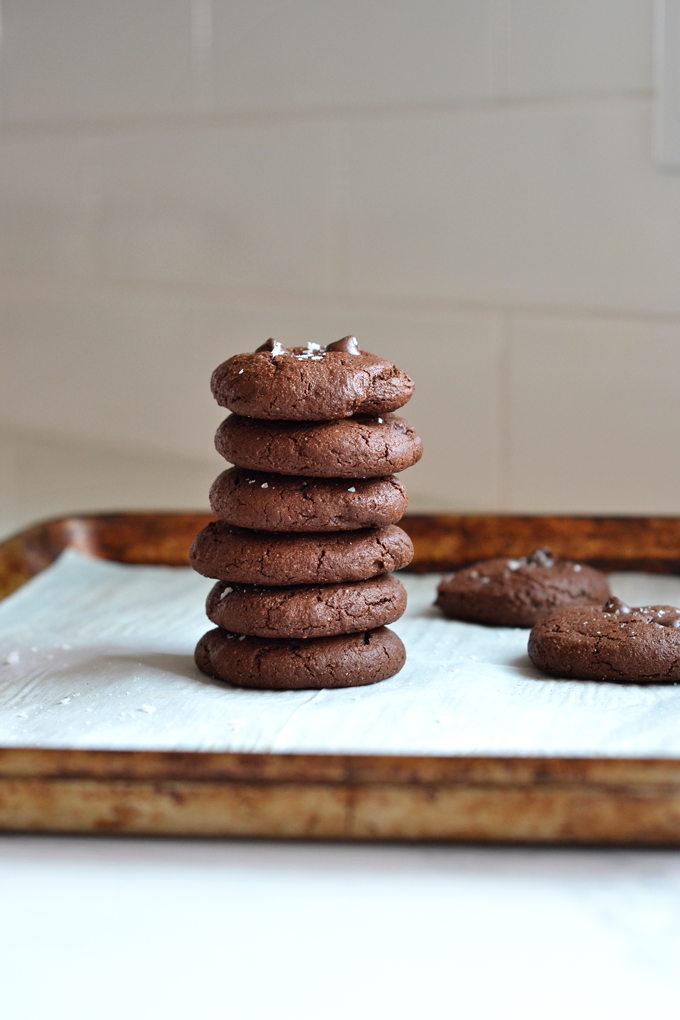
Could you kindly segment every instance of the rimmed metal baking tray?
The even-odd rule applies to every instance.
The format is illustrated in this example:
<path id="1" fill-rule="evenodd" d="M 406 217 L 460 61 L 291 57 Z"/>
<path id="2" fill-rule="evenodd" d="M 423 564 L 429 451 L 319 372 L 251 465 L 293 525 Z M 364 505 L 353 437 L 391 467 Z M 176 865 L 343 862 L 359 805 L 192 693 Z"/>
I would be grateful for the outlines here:
<path id="1" fill-rule="evenodd" d="M 82 750 L 0 747 L 0 830 L 161 835 L 263 837 L 314 839 L 404 840 L 645 845 L 680 845 L 680 760 L 666 759 L 477 756 L 435 757 Z M 407 516 L 402 523 L 415 543 L 414 571 L 451 570 L 482 557 L 522 555 L 535 546 L 549 545 L 555 553 L 606 569 L 680 574 L 680 522 L 679 518 L 460 515 L 452 516 Z M 0 544 L 0 597 L 7 596 L 54 561 L 67 548 L 123 563 L 186 566 L 191 539 L 212 517 L 202 513 L 129 513 L 72 515 L 40 524 Z"/>

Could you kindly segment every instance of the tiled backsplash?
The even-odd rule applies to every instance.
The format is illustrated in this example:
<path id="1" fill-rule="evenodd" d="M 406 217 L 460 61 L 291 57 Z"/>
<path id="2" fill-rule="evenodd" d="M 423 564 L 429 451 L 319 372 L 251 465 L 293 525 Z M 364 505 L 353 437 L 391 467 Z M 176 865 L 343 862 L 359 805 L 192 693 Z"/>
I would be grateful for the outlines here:
<path id="1" fill-rule="evenodd" d="M 407 413 L 423 436 L 427 455 L 408 480 L 414 509 L 680 513 L 680 177 L 657 169 L 650 154 L 652 0 L 296 0 L 295 4 L 261 0 L 4 0 L 0 69 L 0 472 L 0 530 L 67 508 L 206 505 L 206 484 L 219 465 L 210 445 L 220 414 L 207 391 L 210 371 L 221 359 L 273 335 L 285 342 L 328 341 L 354 331 L 364 346 L 397 360 L 418 382 Z"/>

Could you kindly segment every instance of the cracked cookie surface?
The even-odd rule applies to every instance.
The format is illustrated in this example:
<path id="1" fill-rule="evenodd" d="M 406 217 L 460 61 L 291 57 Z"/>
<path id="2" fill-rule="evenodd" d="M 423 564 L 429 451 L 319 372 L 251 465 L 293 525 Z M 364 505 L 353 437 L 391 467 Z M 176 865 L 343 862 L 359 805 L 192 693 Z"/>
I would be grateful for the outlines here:
<path id="1" fill-rule="evenodd" d="M 391 575 L 381 575 L 375 578 L 351 584 L 343 584 L 272 588 L 235 585 L 220 580 L 207 596 L 206 611 L 209 619 L 219 627 L 232 632 L 266 638 L 287 638 L 306 639 L 366 631 L 394 622 L 402 616 L 406 607 L 406 592 L 400 581 Z"/>
<path id="2" fill-rule="evenodd" d="M 553 557 L 549 549 L 538 549 L 526 558 L 496 558 L 478 562 L 443 578 L 439 586 L 436 603 L 448 618 L 490 625 L 516 627 L 532 627 L 547 614 L 560 607 L 584 605 L 602 605 L 611 594 L 606 574 L 589 566 Z"/>
<path id="3" fill-rule="evenodd" d="M 359 416 L 338 421 L 310 422 L 271 422 L 255 420 L 232 414 L 222 422 L 215 435 L 215 448 L 230 463 L 246 469 L 288 475 L 329 478 L 385 477 L 406 469 L 419 461 L 422 455 L 422 442 L 408 421 L 392 414 L 381 416 Z"/>
<path id="4" fill-rule="evenodd" d="M 414 382 L 391 362 L 368 353 L 327 349 L 319 345 L 286 349 L 274 343 L 270 349 L 235 355 L 216 368 L 211 381 L 212 392 L 218 404 L 238 414 L 258 419 L 307 421 L 342 419 L 358 413 L 379 414 L 397 410 L 409 400 L 414 390 Z"/>
<path id="5" fill-rule="evenodd" d="M 407 508 L 408 499 L 404 486 L 396 477 L 361 479 L 311 479 L 231 468 L 219 474 L 210 491 L 210 505 L 220 519 L 237 526 L 259 530 L 302 532 L 346 530 L 389 525 L 399 521 Z"/>
<path id="6" fill-rule="evenodd" d="M 325 532 L 299 534 L 246 530 L 217 521 L 211 523 L 196 536 L 190 551 L 190 564 L 197 572 L 214 579 L 269 586 L 335 583 L 357 581 L 401 569 L 413 558 L 413 546 L 407 534 L 396 525 L 359 531 Z"/>
<path id="7" fill-rule="evenodd" d="M 385 626 L 367 632 L 306 640 L 273 640 L 239 635 L 217 628 L 206 633 L 199 641 L 195 651 L 195 661 L 199 669 L 208 675 L 243 687 L 267 689 L 309 689 L 355 687 L 379 682 L 397 673 L 405 663 L 405 650 L 400 638 Z"/>
<path id="8" fill-rule="evenodd" d="M 551 675 L 566 678 L 644 683 L 677 682 L 680 678 L 680 609 L 666 605 L 631 608 L 614 597 L 601 608 L 572 608 L 553 613 L 535 626 L 531 631 L 528 648 L 530 658 L 538 668 Z"/>

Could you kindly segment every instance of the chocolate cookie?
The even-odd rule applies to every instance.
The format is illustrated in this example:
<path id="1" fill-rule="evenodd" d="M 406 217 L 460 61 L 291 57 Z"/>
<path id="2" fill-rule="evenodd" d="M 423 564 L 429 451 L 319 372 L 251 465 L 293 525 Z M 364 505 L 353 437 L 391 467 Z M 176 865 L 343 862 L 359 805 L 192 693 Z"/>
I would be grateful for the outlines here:
<path id="1" fill-rule="evenodd" d="M 216 431 L 215 444 L 218 451 L 226 460 L 240 467 L 279 474 L 331 478 L 383 477 L 404 470 L 417 462 L 422 455 L 422 442 L 407 421 L 391 414 L 375 417 L 362 416 L 338 421 L 311 423 L 257 421 L 234 414 L 225 419 Z"/>
<path id="2" fill-rule="evenodd" d="M 555 676 L 582 679 L 654 683 L 680 680 L 680 610 L 671 606 L 658 606 L 631 608 L 617 598 L 611 598 L 602 609 L 589 607 L 571 608 L 552 613 L 533 628 L 529 638 L 528 652 L 533 663 L 540 669 Z"/>
<path id="3" fill-rule="evenodd" d="M 413 558 L 413 546 L 407 534 L 399 526 L 354 531 L 295 534 L 246 530 L 219 521 L 211 523 L 196 536 L 190 551 L 190 561 L 193 568 L 205 576 L 230 582 L 279 586 L 348 582 L 362 580 L 405 567 Z"/>
<path id="4" fill-rule="evenodd" d="M 211 621 L 227 631 L 265 638 L 287 638 L 308 639 L 370 630 L 394 622 L 402 616 L 406 607 L 406 593 L 402 584 L 393 576 L 384 574 L 368 580 L 351 584 L 341 584 L 269 588 L 235 585 L 220 580 L 212 589 L 206 602 L 206 612 Z"/>
<path id="5" fill-rule="evenodd" d="M 210 491 L 210 504 L 217 516 L 228 523 L 245 528 L 300 532 L 348 530 L 386 525 L 398 522 L 405 512 L 408 500 L 405 488 L 396 477 L 361 479 L 310 479 L 249 471 L 239 468 L 230 468 L 217 477 Z"/>
<path id="6" fill-rule="evenodd" d="M 398 409 L 408 401 L 415 389 L 412 380 L 390 362 L 359 350 L 355 337 L 347 337 L 326 347 L 315 344 L 287 349 L 271 339 L 255 352 L 236 355 L 219 366 L 213 373 L 211 387 L 217 403 L 240 415 L 258 419 L 315 421 L 347 418 L 358 413 L 378 415 Z"/>
<path id="7" fill-rule="evenodd" d="M 396 674 L 404 665 L 406 654 L 402 642 L 395 633 L 384 627 L 362 633 L 306 640 L 272 640 L 237 635 L 219 628 L 209 631 L 200 639 L 195 652 L 195 661 L 200 670 L 210 676 L 243 687 L 271 689 L 306 689 L 353 687 L 375 683 Z"/>
<path id="8" fill-rule="evenodd" d="M 553 610 L 561 606 L 600 605 L 611 595 L 606 575 L 591 567 L 553 557 L 549 549 L 538 549 L 528 557 L 492 559 L 478 562 L 443 578 L 439 586 L 436 603 L 448 617 L 475 623 L 514 627 L 531 627 Z"/>

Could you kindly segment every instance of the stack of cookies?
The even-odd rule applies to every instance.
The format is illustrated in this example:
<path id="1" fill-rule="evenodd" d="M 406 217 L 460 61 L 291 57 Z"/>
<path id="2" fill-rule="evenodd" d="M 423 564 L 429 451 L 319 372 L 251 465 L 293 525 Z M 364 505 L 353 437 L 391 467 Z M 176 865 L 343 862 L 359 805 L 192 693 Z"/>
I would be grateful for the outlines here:
<path id="1" fill-rule="evenodd" d="M 423 445 L 408 422 L 392 413 L 408 401 L 414 389 L 411 379 L 389 362 L 361 351 L 353 336 L 324 347 L 314 344 L 286 349 L 272 339 L 252 353 L 233 356 L 213 372 L 212 391 L 218 403 L 232 412 L 216 431 L 216 448 L 234 466 L 217 477 L 210 493 L 211 505 L 218 518 L 195 537 L 190 556 L 194 570 L 217 581 L 207 600 L 207 615 L 218 626 L 201 637 L 195 652 L 197 666 L 208 675 L 245 687 L 280 689 L 349 687 L 373 683 L 397 673 L 406 659 L 401 640 L 385 626 L 402 616 L 406 605 L 405 589 L 389 572 L 405 567 L 414 555 L 410 538 L 397 524 L 407 507 L 406 490 L 394 475 L 420 460 Z"/>

